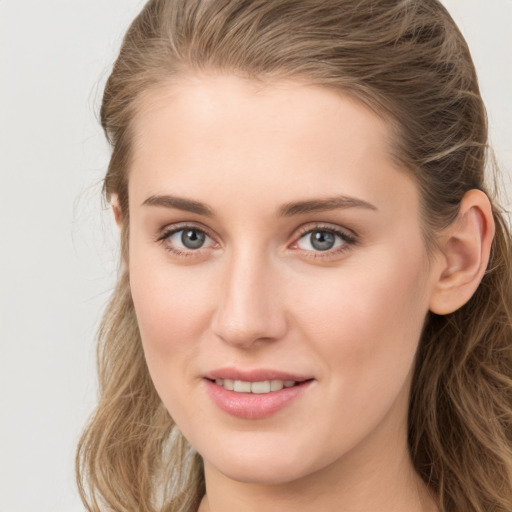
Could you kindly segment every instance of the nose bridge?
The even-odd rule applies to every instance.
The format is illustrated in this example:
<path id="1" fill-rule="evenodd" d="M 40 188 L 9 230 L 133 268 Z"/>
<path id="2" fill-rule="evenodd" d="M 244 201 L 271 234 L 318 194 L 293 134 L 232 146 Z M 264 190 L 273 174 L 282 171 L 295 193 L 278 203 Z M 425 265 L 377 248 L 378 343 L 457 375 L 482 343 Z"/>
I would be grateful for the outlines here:
<path id="1" fill-rule="evenodd" d="M 286 328 L 286 324 L 284 312 L 279 296 L 278 283 L 275 279 L 271 258 L 262 250 L 258 251 L 249 245 L 233 251 L 227 261 L 220 285 L 219 300 L 214 321 L 214 331 L 224 342 L 241 347 L 248 347 L 258 340 L 269 340 L 276 339 L 282 336 Z"/>

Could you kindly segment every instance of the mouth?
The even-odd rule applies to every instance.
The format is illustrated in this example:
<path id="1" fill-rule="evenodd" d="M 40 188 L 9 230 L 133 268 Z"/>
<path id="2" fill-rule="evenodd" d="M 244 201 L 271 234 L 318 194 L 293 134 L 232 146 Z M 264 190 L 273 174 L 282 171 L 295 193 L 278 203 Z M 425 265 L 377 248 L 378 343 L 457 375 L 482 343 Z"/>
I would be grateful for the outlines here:
<path id="1" fill-rule="evenodd" d="M 315 379 L 281 372 L 264 370 L 242 371 L 231 369 L 226 369 L 213 372 L 204 377 L 207 392 L 215 405 L 225 413 L 238 418 L 246 420 L 263 419 L 272 416 L 295 402 L 301 403 L 305 396 L 310 395 L 309 390 L 313 389 Z"/>
<path id="2" fill-rule="evenodd" d="M 256 381 L 252 381 L 229 379 L 206 379 L 229 391 L 233 391 L 237 393 L 256 394 L 268 394 L 268 393 L 280 391 L 284 388 L 290 388 L 304 384 L 304 383 L 313 379 L 307 379 L 299 381 L 293 380 L 281 380 L 277 379 Z"/>

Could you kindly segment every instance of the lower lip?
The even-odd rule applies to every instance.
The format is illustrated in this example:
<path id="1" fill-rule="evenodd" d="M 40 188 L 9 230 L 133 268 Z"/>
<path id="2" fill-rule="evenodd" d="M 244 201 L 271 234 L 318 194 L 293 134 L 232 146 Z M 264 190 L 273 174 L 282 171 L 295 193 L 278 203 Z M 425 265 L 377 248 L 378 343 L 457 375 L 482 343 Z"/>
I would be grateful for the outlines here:
<path id="1" fill-rule="evenodd" d="M 313 381 L 307 381 L 295 386 L 263 394 L 243 393 L 228 390 L 212 381 L 205 379 L 208 392 L 214 403 L 223 411 L 238 418 L 247 419 L 262 419 L 271 416 L 284 408 L 300 397 L 307 389 Z"/>

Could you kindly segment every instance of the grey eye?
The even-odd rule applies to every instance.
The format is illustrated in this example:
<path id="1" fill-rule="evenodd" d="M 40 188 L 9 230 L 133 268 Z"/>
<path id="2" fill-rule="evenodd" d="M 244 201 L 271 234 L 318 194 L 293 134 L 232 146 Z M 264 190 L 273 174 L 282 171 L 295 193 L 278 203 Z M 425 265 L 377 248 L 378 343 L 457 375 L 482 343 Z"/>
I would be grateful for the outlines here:
<path id="1" fill-rule="evenodd" d="M 298 240 L 298 247 L 303 250 L 314 251 L 325 251 L 339 247 L 345 244 L 346 240 L 339 234 L 326 230 L 316 229 L 318 230 L 313 230 L 306 233 Z"/>
<path id="2" fill-rule="evenodd" d="M 335 237 L 332 233 L 320 231 L 315 231 L 310 234 L 310 242 L 312 247 L 320 251 L 324 251 L 330 249 L 334 246 L 335 242 Z"/>
<path id="3" fill-rule="evenodd" d="M 191 227 L 186 227 L 175 231 L 163 236 L 161 240 L 167 240 L 166 244 L 172 251 L 172 248 L 195 251 L 208 245 L 212 245 L 213 241 L 205 232 L 197 228 Z"/>
<path id="4" fill-rule="evenodd" d="M 206 241 L 206 237 L 205 233 L 200 231 L 196 229 L 185 229 L 181 231 L 181 242 L 184 247 L 188 249 L 198 249 L 202 247 Z"/>

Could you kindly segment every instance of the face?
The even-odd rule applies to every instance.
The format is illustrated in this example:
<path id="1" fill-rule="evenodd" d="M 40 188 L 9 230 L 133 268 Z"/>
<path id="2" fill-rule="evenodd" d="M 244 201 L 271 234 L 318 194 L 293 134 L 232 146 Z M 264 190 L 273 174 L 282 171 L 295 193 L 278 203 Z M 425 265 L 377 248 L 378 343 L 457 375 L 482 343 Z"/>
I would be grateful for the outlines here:
<path id="1" fill-rule="evenodd" d="M 135 150 L 129 173 L 129 267 L 131 288 L 149 371 L 161 399 L 187 439 L 199 451 L 208 466 L 231 479 L 264 483 L 291 481 L 370 453 L 376 456 L 405 442 L 408 396 L 414 359 L 433 285 L 421 229 L 418 192 L 411 178 L 394 164 L 389 155 L 390 136 L 387 125 L 363 105 L 330 90 L 294 82 L 278 82 L 263 86 L 234 76 L 204 76 L 191 78 L 147 94 L 135 123 Z"/>

